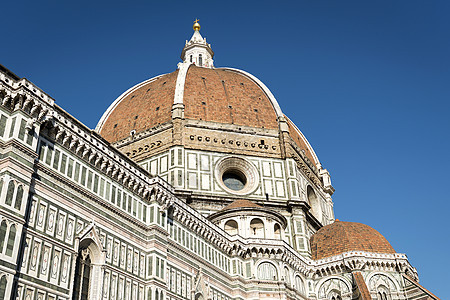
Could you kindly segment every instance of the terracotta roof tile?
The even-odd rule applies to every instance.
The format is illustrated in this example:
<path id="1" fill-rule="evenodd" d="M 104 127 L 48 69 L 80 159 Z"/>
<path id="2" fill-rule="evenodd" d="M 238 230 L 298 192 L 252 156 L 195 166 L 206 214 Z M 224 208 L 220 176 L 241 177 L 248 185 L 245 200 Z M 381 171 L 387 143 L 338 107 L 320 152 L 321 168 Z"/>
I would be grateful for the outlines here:
<path id="1" fill-rule="evenodd" d="M 240 200 L 236 200 L 222 209 L 222 211 L 239 208 L 261 208 L 261 206 L 251 201 L 242 199 Z"/>
<path id="2" fill-rule="evenodd" d="M 192 119 L 210 121 L 221 123 L 240 125 L 261 128 L 265 128 L 278 129 L 277 115 L 269 99 L 259 85 L 247 77 L 239 73 L 230 70 L 222 69 L 211 69 L 191 66 L 187 73 L 184 92 L 185 118 Z"/>
<path id="3" fill-rule="evenodd" d="M 131 131 L 134 130 L 138 133 L 151 128 L 159 124 L 162 124 L 171 120 L 171 111 L 173 103 L 176 82 L 178 70 L 172 73 L 164 75 L 154 81 L 141 86 L 124 97 L 118 105 L 113 110 L 106 120 L 101 129 L 100 135 L 111 143 L 118 141 L 129 136 Z"/>
<path id="4" fill-rule="evenodd" d="M 361 251 L 379 253 L 396 253 L 390 244 L 379 232 L 367 225 L 359 223 L 337 221 L 329 225 L 323 227 L 319 230 L 311 237 L 310 242 L 313 259 L 317 260 L 351 251 Z"/>

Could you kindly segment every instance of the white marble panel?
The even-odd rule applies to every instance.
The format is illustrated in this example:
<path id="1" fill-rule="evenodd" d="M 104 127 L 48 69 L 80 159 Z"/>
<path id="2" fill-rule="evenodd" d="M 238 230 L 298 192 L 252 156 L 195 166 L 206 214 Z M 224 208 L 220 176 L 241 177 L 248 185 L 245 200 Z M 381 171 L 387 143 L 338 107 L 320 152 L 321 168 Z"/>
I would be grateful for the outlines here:
<path id="1" fill-rule="evenodd" d="M 268 177 L 272 176 L 271 175 L 271 163 L 267 161 L 263 161 L 262 164 L 262 170 L 263 176 Z"/>
<path id="2" fill-rule="evenodd" d="M 276 193 L 278 197 L 285 197 L 285 191 L 284 182 L 282 181 L 276 181 L 275 186 L 276 184 Z"/>
<path id="3" fill-rule="evenodd" d="M 198 188 L 197 187 L 197 173 L 191 172 L 189 172 L 188 175 L 188 187 L 194 189 Z"/>
<path id="4" fill-rule="evenodd" d="M 155 159 L 151 161 L 150 162 L 150 166 L 149 173 L 153 175 L 157 175 L 158 173 L 158 161 L 159 160 Z"/>
<path id="5" fill-rule="evenodd" d="M 186 156 L 188 156 L 188 169 L 194 170 L 197 169 L 197 155 L 193 153 L 190 153 Z"/>
<path id="6" fill-rule="evenodd" d="M 37 213 L 36 228 L 42 231 L 43 231 L 45 222 L 47 209 L 47 205 L 45 202 L 41 201 L 40 201 Z"/>
<path id="7" fill-rule="evenodd" d="M 166 154 L 165 156 L 161 157 L 160 162 L 160 172 L 163 173 L 167 172 L 168 170 L 168 158 Z"/>
<path id="8" fill-rule="evenodd" d="M 201 189 L 204 190 L 210 190 L 210 175 L 208 174 L 201 174 Z"/>
<path id="9" fill-rule="evenodd" d="M 207 155 L 200 155 L 200 159 L 201 165 L 200 169 L 203 171 L 209 171 L 210 169 L 210 157 Z"/>
<path id="10" fill-rule="evenodd" d="M 274 162 L 273 164 L 274 172 L 274 176 L 278 178 L 282 178 L 283 177 L 282 168 L 282 164 L 279 162 Z"/>
<path id="11" fill-rule="evenodd" d="M 269 196 L 273 196 L 273 187 L 272 180 L 264 180 L 265 194 L 266 192 Z"/>

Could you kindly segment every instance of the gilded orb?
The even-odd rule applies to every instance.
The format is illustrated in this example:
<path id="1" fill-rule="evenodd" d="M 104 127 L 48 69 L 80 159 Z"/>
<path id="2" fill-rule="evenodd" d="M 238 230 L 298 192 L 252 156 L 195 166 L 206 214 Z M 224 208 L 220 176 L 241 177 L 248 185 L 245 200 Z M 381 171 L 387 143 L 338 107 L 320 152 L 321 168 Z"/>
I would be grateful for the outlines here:
<path id="1" fill-rule="evenodd" d="M 195 31 L 199 31 L 201 27 L 199 23 L 197 22 L 200 20 L 196 19 L 194 23 L 193 28 Z"/>

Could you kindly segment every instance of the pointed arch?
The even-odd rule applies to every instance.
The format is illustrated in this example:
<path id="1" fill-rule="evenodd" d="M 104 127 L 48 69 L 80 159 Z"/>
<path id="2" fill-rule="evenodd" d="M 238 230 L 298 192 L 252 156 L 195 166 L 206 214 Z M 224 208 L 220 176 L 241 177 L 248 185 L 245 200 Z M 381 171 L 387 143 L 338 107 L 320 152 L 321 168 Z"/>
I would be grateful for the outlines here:
<path id="1" fill-rule="evenodd" d="M 202 293 L 200 292 L 199 292 L 195 294 L 195 300 L 204 300 L 204 297 Z"/>
<path id="2" fill-rule="evenodd" d="M 352 289 L 352 285 L 345 277 L 331 276 L 333 277 L 326 278 L 320 281 L 317 285 L 317 295 L 319 300 L 326 299 L 331 299 L 334 295 L 335 300 L 340 299 L 337 296 L 346 298 L 351 293 Z"/>
<path id="3" fill-rule="evenodd" d="M 1 275 L 0 282 L 0 299 L 5 299 L 6 289 L 7 284 L 7 280 L 6 275 L 2 276 Z"/>
<path id="4" fill-rule="evenodd" d="M 5 238 L 6 238 L 7 224 L 5 220 L 2 220 L 0 224 L 0 253 L 4 252 L 3 251 Z"/>
<path id="5" fill-rule="evenodd" d="M 388 291 L 393 292 L 397 292 L 401 290 L 401 288 L 397 280 L 396 280 L 391 276 L 388 274 L 380 272 L 374 272 L 368 276 L 366 280 L 368 284 L 368 287 L 371 292 L 375 292 L 379 286 L 384 286 Z"/>
<path id="6" fill-rule="evenodd" d="M 15 224 L 11 224 L 9 230 L 9 235 L 6 247 L 6 255 L 11 257 L 12 256 L 15 243 L 16 233 L 16 228 Z"/>
<path id="7" fill-rule="evenodd" d="M 77 238 L 78 250 L 78 254 L 75 269 L 75 276 L 73 300 L 90 299 L 97 299 L 101 296 L 101 292 L 103 279 L 103 272 L 102 267 L 105 263 L 106 256 L 96 230 L 94 223 L 92 223 L 82 231 Z"/>
<path id="8" fill-rule="evenodd" d="M 79 251 L 83 249 L 89 248 L 92 254 L 91 256 L 93 260 L 93 263 L 98 264 L 104 264 L 105 260 L 105 256 L 100 238 L 98 236 L 95 224 L 91 223 L 79 234 L 77 238 L 79 241 L 79 248 L 78 246 Z"/>
<path id="9" fill-rule="evenodd" d="M 297 274 L 295 277 L 295 287 L 301 294 L 305 294 L 305 283 L 301 276 Z"/>
<path id="10" fill-rule="evenodd" d="M 11 206 L 13 201 L 14 193 L 15 189 L 15 185 L 13 180 L 10 180 L 8 185 L 6 197 L 5 202 L 6 205 Z"/>
<path id="11" fill-rule="evenodd" d="M 15 200 L 14 208 L 18 210 L 20 210 L 22 204 L 23 196 L 24 192 L 23 185 L 19 185 L 17 189 Z"/>
<path id="12" fill-rule="evenodd" d="M 284 275 L 286 284 L 291 285 L 291 282 L 289 268 L 286 266 L 284 266 Z"/>

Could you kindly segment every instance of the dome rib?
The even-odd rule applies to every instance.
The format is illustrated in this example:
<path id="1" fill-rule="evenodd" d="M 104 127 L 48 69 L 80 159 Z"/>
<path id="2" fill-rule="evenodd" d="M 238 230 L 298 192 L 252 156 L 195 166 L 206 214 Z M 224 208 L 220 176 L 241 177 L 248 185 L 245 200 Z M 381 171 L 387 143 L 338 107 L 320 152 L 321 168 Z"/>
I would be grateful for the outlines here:
<path id="1" fill-rule="evenodd" d="M 294 141 L 300 148 L 305 150 L 305 154 L 315 165 L 320 164 L 320 162 L 314 150 L 307 139 L 296 125 L 286 116 L 285 116 L 287 120 L 289 131 L 291 137 Z"/>
<path id="2" fill-rule="evenodd" d="M 174 100 L 174 104 L 183 104 L 184 102 L 184 95 L 185 85 L 187 74 L 188 70 L 189 72 L 189 67 L 193 64 L 189 64 L 181 63 L 179 68 L 179 72 L 177 78 L 175 90 Z"/>

